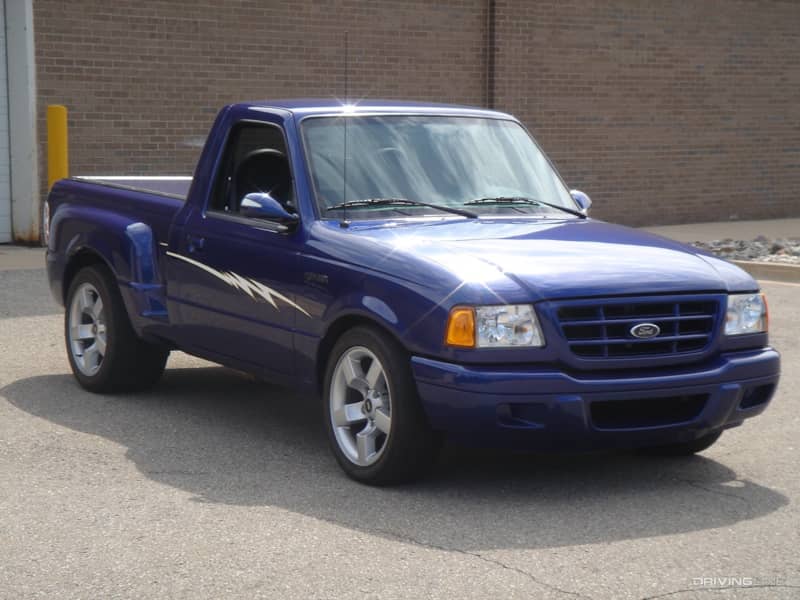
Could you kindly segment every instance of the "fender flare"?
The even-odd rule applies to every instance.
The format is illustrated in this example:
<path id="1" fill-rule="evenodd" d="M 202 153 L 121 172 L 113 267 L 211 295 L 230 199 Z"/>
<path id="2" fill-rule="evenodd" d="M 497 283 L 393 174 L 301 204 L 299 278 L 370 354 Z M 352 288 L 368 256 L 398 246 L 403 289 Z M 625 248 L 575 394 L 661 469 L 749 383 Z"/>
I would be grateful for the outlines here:
<path id="1" fill-rule="evenodd" d="M 52 219 L 51 253 L 62 258 L 51 276 L 60 282 L 62 299 L 69 284 L 70 267 L 78 257 L 89 253 L 99 258 L 108 268 L 117 281 L 134 328 L 138 330 L 145 324 L 141 319 L 166 318 L 165 288 L 160 277 L 155 237 L 151 228 L 146 224 L 103 209 L 73 206 L 61 206 Z"/>

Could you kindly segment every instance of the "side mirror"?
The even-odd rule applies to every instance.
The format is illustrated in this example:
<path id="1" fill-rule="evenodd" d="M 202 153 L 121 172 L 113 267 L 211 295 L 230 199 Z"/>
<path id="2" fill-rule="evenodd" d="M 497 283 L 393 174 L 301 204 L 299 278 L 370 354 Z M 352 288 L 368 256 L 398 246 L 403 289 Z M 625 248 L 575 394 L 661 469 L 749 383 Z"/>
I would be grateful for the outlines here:
<path id="1" fill-rule="evenodd" d="M 287 231 L 291 225 L 295 225 L 299 220 L 299 215 L 287 212 L 283 206 L 268 193 L 250 193 L 243 198 L 240 204 L 239 212 L 242 216 L 276 222 L 280 231 Z"/>
<path id="2" fill-rule="evenodd" d="M 580 212 L 586 216 L 592 204 L 592 202 L 589 196 L 583 192 L 579 190 L 571 190 L 570 194 L 574 201 L 578 204 Z"/>

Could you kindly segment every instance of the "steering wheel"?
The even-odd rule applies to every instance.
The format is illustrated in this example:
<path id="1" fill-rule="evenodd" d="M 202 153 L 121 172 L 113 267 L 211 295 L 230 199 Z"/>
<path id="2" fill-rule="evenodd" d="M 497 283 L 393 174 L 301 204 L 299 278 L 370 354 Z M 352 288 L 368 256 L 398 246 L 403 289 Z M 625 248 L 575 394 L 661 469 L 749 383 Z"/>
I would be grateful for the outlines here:
<path id="1" fill-rule="evenodd" d="M 268 193 L 288 210 L 293 211 L 291 175 L 288 160 L 285 154 L 275 149 L 257 149 L 247 154 L 240 162 L 236 169 L 232 187 L 232 206 L 237 212 L 242 199 L 248 194 L 259 192 Z"/>

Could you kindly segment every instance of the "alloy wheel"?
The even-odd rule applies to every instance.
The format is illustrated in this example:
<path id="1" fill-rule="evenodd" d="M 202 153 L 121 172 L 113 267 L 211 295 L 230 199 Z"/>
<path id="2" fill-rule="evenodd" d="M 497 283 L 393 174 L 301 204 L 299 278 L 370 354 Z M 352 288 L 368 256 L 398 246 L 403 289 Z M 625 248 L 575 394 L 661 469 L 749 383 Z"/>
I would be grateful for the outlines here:
<path id="1" fill-rule="evenodd" d="M 75 364 L 84 375 L 93 376 L 98 372 L 102 364 L 106 351 L 106 323 L 102 298 L 96 288 L 91 283 L 83 283 L 75 291 L 71 300 L 69 311 L 68 331 L 70 351 Z"/>
<path id="2" fill-rule="evenodd" d="M 333 371 L 329 397 L 329 411 L 335 437 L 339 448 L 352 463 L 364 467 L 374 464 L 381 456 L 386 448 L 391 432 L 392 418 L 390 385 L 385 369 L 375 354 L 364 346 L 357 346 L 348 349 L 341 355 Z"/>

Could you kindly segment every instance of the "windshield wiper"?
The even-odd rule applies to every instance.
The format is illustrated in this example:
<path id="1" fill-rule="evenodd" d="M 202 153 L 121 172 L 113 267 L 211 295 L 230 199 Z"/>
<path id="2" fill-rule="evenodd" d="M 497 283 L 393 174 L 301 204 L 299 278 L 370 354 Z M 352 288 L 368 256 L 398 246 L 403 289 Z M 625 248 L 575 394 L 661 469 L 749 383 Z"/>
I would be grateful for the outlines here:
<path id="1" fill-rule="evenodd" d="M 421 202 L 402 198 L 371 198 L 367 199 L 352 200 L 324 208 L 327 211 L 361 207 L 378 206 L 417 206 L 426 207 L 470 218 L 478 218 L 477 214 L 467 210 L 452 207 L 444 205 Z"/>
<path id="2" fill-rule="evenodd" d="M 500 196 L 498 197 L 486 197 L 468 201 L 464 203 L 465 206 L 482 205 L 487 205 L 520 204 L 545 206 L 559 210 L 579 217 L 584 219 L 588 217 L 579 211 L 540 200 L 536 199 L 518 196 Z"/>

